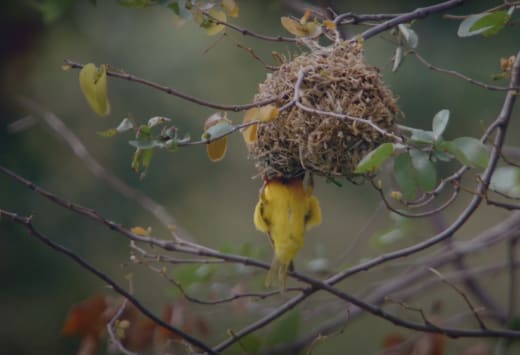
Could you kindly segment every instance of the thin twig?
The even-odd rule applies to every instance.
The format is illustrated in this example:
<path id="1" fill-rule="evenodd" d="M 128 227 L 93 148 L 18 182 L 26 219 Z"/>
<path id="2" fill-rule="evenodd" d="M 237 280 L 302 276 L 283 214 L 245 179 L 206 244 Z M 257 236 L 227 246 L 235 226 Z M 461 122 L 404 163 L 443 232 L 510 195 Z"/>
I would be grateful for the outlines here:
<path id="1" fill-rule="evenodd" d="M 392 260 L 405 257 L 426 249 L 443 241 L 449 238 L 458 231 L 473 214 L 481 204 L 482 200 L 481 194 L 476 194 L 451 225 L 443 231 L 424 241 L 397 251 L 385 254 L 346 270 L 338 273 L 323 282 L 328 285 L 333 285 L 353 275 L 362 271 L 366 271 L 372 268 Z M 514 92 L 509 91 L 506 96 L 501 111 L 493 123 L 487 130 L 485 135 L 490 134 L 493 130 L 497 129 L 494 145 L 490 155 L 488 166 L 482 175 L 482 179 L 479 183 L 479 189 L 482 193 L 486 190 L 499 159 L 499 153 L 504 143 L 508 124 L 511 118 L 512 112 L 517 96 Z M 275 319 L 281 316 L 301 302 L 310 294 L 314 293 L 318 290 L 312 287 L 307 293 L 303 293 L 293 298 L 265 317 L 253 323 L 236 333 L 236 337 L 242 337 L 270 323 Z M 512 87 L 520 85 L 520 52 L 519 52 L 514 63 L 512 72 L 511 83 Z M 225 349 L 236 341 L 229 339 L 214 348 L 218 351 Z M 450 1 L 433 6 L 442 6 L 447 4 L 451 6 L 459 5 L 463 1 Z M 387 27 L 380 27 L 379 32 L 384 30 Z M 461 168 L 458 172 L 466 171 Z M 400 16 L 400 21 L 404 18 Z M 395 25 L 395 21 L 390 23 Z"/>
<path id="2" fill-rule="evenodd" d="M 169 213 L 165 207 L 140 191 L 130 186 L 99 163 L 92 155 L 77 135 L 65 125 L 62 119 L 53 113 L 47 110 L 35 102 L 25 97 L 19 97 L 18 100 L 23 107 L 44 121 L 51 130 L 62 140 L 67 144 L 70 149 L 83 163 L 90 172 L 96 177 L 105 181 L 116 191 L 129 200 L 134 200 L 144 209 L 150 213 L 166 227 L 169 229 L 175 240 L 182 241 L 193 240 L 193 237 L 179 227 L 175 218 Z M 172 226 L 175 226 L 175 231 L 172 230 Z"/>
<path id="3" fill-rule="evenodd" d="M 458 72 L 454 70 L 445 69 L 435 66 L 429 62 L 427 60 L 414 50 L 411 50 L 406 53 L 414 56 L 424 65 L 429 69 L 438 72 L 450 75 L 458 78 L 488 90 L 496 91 L 500 91 L 519 90 L 520 87 L 507 87 L 488 84 L 474 79 Z"/>
<path id="4" fill-rule="evenodd" d="M 34 227 L 31 217 L 20 217 L 15 213 L 0 209 L 0 214 L 21 225 L 27 229 L 31 235 L 50 248 L 66 256 L 71 259 L 77 264 L 109 285 L 119 294 L 129 301 L 147 317 L 154 321 L 157 324 L 169 330 L 191 344 L 206 351 L 211 354 L 217 354 L 202 341 L 186 333 L 182 330 L 165 322 L 154 314 L 127 291 L 107 275 L 96 268 L 81 257 L 69 249 L 53 241 Z"/>
<path id="5" fill-rule="evenodd" d="M 109 322 L 106 326 L 110 341 L 114 344 L 117 350 L 121 353 L 127 355 L 137 355 L 136 353 L 132 352 L 125 348 L 119 339 L 118 335 L 114 331 L 114 327 L 116 326 L 116 322 L 120 317 L 123 313 L 129 300 L 125 298 L 122 302 L 120 306 L 117 311 Z M 131 293 L 131 291 L 128 292 Z"/>
<path id="6" fill-rule="evenodd" d="M 294 96 L 290 103 L 294 103 L 298 107 L 303 110 L 317 115 L 324 116 L 331 116 L 339 119 L 346 120 L 350 120 L 354 122 L 357 122 L 368 125 L 382 135 L 387 136 L 395 140 L 395 141 L 402 142 L 402 138 L 396 135 L 381 128 L 369 119 L 362 118 L 353 116 L 346 114 L 342 114 L 329 111 L 325 111 L 314 108 L 304 105 L 301 101 L 302 94 L 301 91 L 301 86 L 303 82 L 305 75 L 306 69 L 304 68 L 298 71 L 297 79 L 294 86 Z M 284 105 L 284 107 L 288 105 Z"/>
<path id="7" fill-rule="evenodd" d="M 276 98 L 255 102 L 255 103 L 239 105 L 225 105 L 206 101 L 184 93 L 176 89 L 153 82 L 121 71 L 107 70 L 106 72 L 108 76 L 114 77 L 142 84 L 156 89 L 166 93 L 196 104 L 207 107 L 220 110 L 237 112 L 246 110 L 255 107 L 265 106 L 278 100 L 280 98 Z M 71 68 L 80 69 L 84 67 L 84 65 L 65 58 L 64 63 Z"/>
<path id="8" fill-rule="evenodd" d="M 400 24 L 410 22 L 417 19 L 423 18 L 435 13 L 441 12 L 448 9 L 461 5 L 465 0 L 450 0 L 445 2 L 440 3 L 430 6 L 416 9 L 412 11 L 390 19 L 365 31 L 358 36 L 352 39 L 352 41 L 356 41 L 358 37 L 366 40 L 380 33 L 388 30 Z"/>
<path id="9" fill-rule="evenodd" d="M 516 314 L 516 302 L 518 301 L 517 297 L 516 262 L 516 248 L 520 239 L 520 234 L 509 240 L 508 247 L 508 254 L 509 276 L 508 309 L 509 321 L 510 324 Z"/>
<path id="10" fill-rule="evenodd" d="M 520 5 L 520 1 L 511 1 L 511 2 L 506 0 L 503 4 L 497 6 L 483 11 L 480 13 L 485 13 L 492 12 L 504 9 L 508 9 L 511 7 Z M 446 19 L 461 20 L 465 19 L 471 15 L 456 15 L 446 14 L 442 17 Z"/>
<path id="11" fill-rule="evenodd" d="M 448 280 L 447 280 L 445 276 L 440 273 L 439 271 L 432 267 L 427 268 L 438 277 L 442 280 L 441 281 L 448 285 L 460 295 L 468 306 L 477 321 L 478 322 L 481 329 L 486 330 L 487 328 L 477 311 L 466 294 L 461 290 L 454 284 Z"/>

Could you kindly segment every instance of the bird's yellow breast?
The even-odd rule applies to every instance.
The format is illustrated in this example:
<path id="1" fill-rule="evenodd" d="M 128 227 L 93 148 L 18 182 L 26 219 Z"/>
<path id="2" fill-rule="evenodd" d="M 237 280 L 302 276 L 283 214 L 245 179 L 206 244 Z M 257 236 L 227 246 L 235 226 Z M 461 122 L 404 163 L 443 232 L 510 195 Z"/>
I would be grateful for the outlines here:
<path id="1" fill-rule="evenodd" d="M 256 228 L 262 231 L 267 232 L 270 236 L 274 245 L 275 255 L 278 260 L 281 264 L 288 265 L 293 258 L 297 251 L 303 247 L 305 230 L 309 227 L 319 224 L 321 221 L 321 213 L 318 200 L 313 196 L 310 188 L 306 191 L 304 188 L 302 179 L 297 178 L 287 181 L 283 181 L 279 179 L 275 179 L 266 183 L 261 193 L 260 198 L 255 210 L 255 216 L 254 220 Z"/>

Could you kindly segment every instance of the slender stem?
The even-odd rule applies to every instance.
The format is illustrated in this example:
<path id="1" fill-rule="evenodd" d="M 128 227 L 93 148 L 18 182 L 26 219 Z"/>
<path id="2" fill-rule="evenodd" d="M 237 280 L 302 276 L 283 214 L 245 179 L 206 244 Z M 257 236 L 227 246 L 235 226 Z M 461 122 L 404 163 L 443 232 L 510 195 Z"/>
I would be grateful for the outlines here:
<path id="1" fill-rule="evenodd" d="M 81 257 L 69 249 L 51 240 L 45 235 L 37 230 L 32 223 L 31 217 L 21 217 L 14 213 L 0 209 L 0 214 L 25 227 L 30 233 L 33 236 L 50 248 L 66 256 L 85 269 L 112 287 L 118 293 L 130 302 L 146 316 L 152 320 L 157 324 L 173 332 L 194 346 L 198 347 L 211 354 L 217 354 L 202 341 L 186 333 L 182 330 L 164 321 L 153 314 L 153 313 L 122 287 L 119 285 L 107 275 L 99 270 Z"/>
<path id="2" fill-rule="evenodd" d="M 111 70 L 107 70 L 107 75 L 110 76 L 138 83 L 157 89 L 166 93 L 196 104 L 207 107 L 220 110 L 237 112 L 246 110 L 255 107 L 265 106 L 278 100 L 280 98 L 274 98 L 249 104 L 239 105 L 227 105 L 215 103 L 200 99 L 182 92 L 176 89 L 166 86 L 141 78 L 134 75 L 123 72 Z M 79 63 L 66 59 L 64 61 L 65 65 L 72 67 L 70 68 L 80 69 L 84 67 L 84 64 Z"/>
<path id="3" fill-rule="evenodd" d="M 410 22 L 410 21 L 426 17 L 432 14 L 437 13 L 461 5 L 465 0 L 450 0 L 445 2 L 439 3 L 428 7 L 418 8 L 413 11 L 401 15 L 388 20 L 367 30 L 360 34 L 360 37 L 365 40 L 366 40 L 380 33 L 388 30 L 400 24 Z M 354 38 L 353 41 L 357 40 L 357 38 Z"/>

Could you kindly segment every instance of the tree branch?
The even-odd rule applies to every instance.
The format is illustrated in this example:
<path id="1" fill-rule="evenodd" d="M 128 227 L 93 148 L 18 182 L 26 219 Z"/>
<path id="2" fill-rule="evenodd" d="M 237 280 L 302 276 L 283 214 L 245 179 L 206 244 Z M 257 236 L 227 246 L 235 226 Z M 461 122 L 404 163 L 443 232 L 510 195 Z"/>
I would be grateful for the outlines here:
<path id="1" fill-rule="evenodd" d="M 211 354 L 217 354 L 202 341 L 186 333 L 180 329 L 167 323 L 156 316 L 150 311 L 128 292 L 124 288 L 119 285 L 107 275 L 99 270 L 69 249 L 51 240 L 45 235 L 37 230 L 32 223 L 32 217 L 21 217 L 14 213 L 0 209 L 0 216 L 4 216 L 26 228 L 30 234 L 48 247 L 66 256 L 71 259 L 77 264 L 109 285 L 119 294 L 129 301 L 146 316 L 152 320 L 157 324 L 165 328 L 174 333 L 191 344 Z"/>
<path id="2" fill-rule="evenodd" d="M 202 106 L 219 110 L 238 112 L 246 110 L 255 107 L 265 106 L 278 100 L 278 97 L 249 104 L 237 105 L 225 105 L 206 101 L 184 93 L 176 89 L 153 82 L 121 71 L 107 70 L 106 75 L 142 84 L 148 86 L 166 93 L 196 104 Z M 84 64 L 78 63 L 68 59 L 64 59 L 64 64 L 75 69 L 80 69 L 84 67 Z"/>

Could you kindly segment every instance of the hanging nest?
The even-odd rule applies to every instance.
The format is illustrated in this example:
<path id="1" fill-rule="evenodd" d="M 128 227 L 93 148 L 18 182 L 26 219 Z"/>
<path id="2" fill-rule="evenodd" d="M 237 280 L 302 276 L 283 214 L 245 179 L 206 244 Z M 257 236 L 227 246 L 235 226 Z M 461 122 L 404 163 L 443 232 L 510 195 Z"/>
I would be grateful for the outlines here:
<path id="1" fill-rule="evenodd" d="M 259 91 L 254 98 L 255 102 L 281 97 L 274 105 L 281 107 L 293 99 L 295 85 L 300 71 L 304 69 L 304 77 L 300 87 L 300 102 L 310 108 L 369 120 L 389 134 L 384 134 L 368 124 L 350 119 L 309 112 L 293 105 L 288 109 L 281 111 L 277 118 L 269 122 L 259 124 L 257 128 L 256 140 L 248 145 L 250 156 L 256 160 L 256 165 L 261 175 L 270 178 L 276 177 L 291 178 L 303 175 L 307 170 L 321 176 L 336 177 L 345 177 L 350 180 L 364 180 L 364 176 L 360 176 L 353 173 L 358 162 L 369 152 L 384 142 L 393 141 L 392 134 L 397 134 L 396 117 L 400 112 L 391 93 L 383 84 L 378 68 L 365 64 L 361 44 L 344 42 L 327 48 L 321 48 L 299 56 L 281 65 L 278 70 L 268 75 L 266 80 L 259 85 Z"/>

